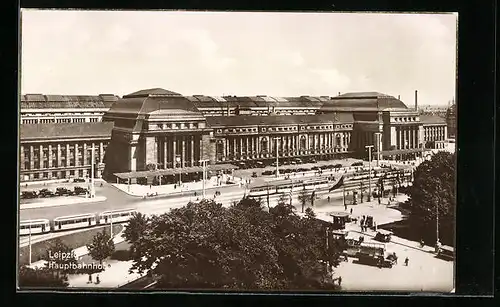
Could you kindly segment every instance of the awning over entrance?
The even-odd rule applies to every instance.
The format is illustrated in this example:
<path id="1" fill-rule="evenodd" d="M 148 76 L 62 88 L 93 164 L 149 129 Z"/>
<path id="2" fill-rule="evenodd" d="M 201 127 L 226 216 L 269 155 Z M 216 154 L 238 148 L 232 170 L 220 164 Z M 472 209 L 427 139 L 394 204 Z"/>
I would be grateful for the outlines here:
<path id="1" fill-rule="evenodd" d="M 114 175 L 119 178 L 122 179 L 145 178 L 159 176 L 164 176 L 182 174 L 202 172 L 204 168 L 197 166 L 194 167 L 189 167 L 170 169 L 160 169 L 152 171 L 139 171 L 133 172 L 115 173 Z M 214 171 L 236 169 L 236 166 L 229 164 L 221 164 L 219 165 L 208 165 L 207 168 L 208 171 Z"/>
<path id="2" fill-rule="evenodd" d="M 421 148 L 414 148 L 412 149 L 406 149 L 394 150 L 382 151 L 379 153 L 383 156 L 401 155 L 415 153 L 419 153 L 423 152 L 430 151 L 429 149 Z"/>

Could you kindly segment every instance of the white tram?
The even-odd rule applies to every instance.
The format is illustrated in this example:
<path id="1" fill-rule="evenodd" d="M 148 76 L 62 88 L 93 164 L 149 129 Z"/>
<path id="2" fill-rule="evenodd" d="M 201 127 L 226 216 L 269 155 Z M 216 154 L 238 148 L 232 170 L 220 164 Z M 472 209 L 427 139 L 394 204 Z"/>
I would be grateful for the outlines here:
<path id="1" fill-rule="evenodd" d="M 133 214 L 137 212 L 135 209 L 122 209 L 120 210 L 106 211 L 99 214 L 98 218 L 100 226 L 101 225 L 106 224 L 110 224 L 111 222 L 116 223 L 125 222 L 127 221 L 131 218 Z"/>
<path id="2" fill-rule="evenodd" d="M 37 234 L 47 233 L 50 232 L 50 221 L 47 219 L 35 219 L 37 220 L 32 220 L 20 221 L 20 235 Z"/>
<path id="3" fill-rule="evenodd" d="M 86 214 L 68 216 L 58 217 L 54 219 L 54 231 L 64 230 L 71 229 L 87 227 L 96 225 L 96 217 L 94 213 Z"/>

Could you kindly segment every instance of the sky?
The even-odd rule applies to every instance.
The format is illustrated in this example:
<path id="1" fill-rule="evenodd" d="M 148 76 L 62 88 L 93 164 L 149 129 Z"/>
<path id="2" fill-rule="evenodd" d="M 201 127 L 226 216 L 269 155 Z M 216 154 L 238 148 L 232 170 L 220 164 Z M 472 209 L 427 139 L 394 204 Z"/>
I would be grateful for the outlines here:
<path id="1" fill-rule="evenodd" d="M 339 93 L 375 91 L 401 98 L 409 107 L 414 101 L 414 91 L 418 90 L 419 105 L 446 105 L 455 96 L 457 47 L 456 42 L 457 14 L 309 13 L 217 12 L 147 11 L 74 11 L 28 10 L 22 9 L 21 21 L 21 93 L 80 95 L 115 94 L 121 96 L 143 89 L 162 88 L 186 95 L 207 95 L 330 96 L 335 96 Z"/>

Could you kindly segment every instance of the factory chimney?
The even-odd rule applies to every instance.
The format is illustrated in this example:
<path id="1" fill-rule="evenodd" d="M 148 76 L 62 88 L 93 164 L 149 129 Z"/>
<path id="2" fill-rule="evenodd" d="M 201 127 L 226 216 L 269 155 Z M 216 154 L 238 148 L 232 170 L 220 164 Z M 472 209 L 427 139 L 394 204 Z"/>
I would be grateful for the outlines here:
<path id="1" fill-rule="evenodd" d="M 418 92 L 419 91 L 415 90 L 415 103 L 414 101 L 415 105 L 415 111 L 418 111 L 418 98 L 417 98 L 418 96 Z"/>

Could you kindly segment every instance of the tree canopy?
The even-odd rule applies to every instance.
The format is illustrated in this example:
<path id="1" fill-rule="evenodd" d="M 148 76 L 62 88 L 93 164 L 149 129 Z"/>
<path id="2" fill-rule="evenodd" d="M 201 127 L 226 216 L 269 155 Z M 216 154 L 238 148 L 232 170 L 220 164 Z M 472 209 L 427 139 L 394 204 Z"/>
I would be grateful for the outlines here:
<path id="1" fill-rule="evenodd" d="M 268 211 L 264 210 L 260 202 L 251 198 L 245 198 L 227 208 L 210 200 L 204 200 L 198 203 L 188 203 L 186 206 L 161 215 L 153 215 L 144 220 L 135 215 L 127 227 L 137 228 L 128 232 L 137 235 L 124 235 L 131 245 L 130 250 L 133 261 L 132 271 L 153 273 L 160 276 L 159 288 L 238 289 L 242 290 L 317 289 L 335 289 L 326 266 L 320 260 L 330 260 L 332 264 L 337 265 L 338 254 L 326 252 L 325 233 L 322 229 L 323 225 L 316 222 L 311 213 L 305 218 L 301 218 L 294 213 L 294 208 L 285 200 Z"/>
<path id="2" fill-rule="evenodd" d="M 439 230 L 441 242 L 448 245 L 453 245 L 454 239 L 456 192 L 455 182 L 456 178 L 456 167 L 455 154 L 451 154 L 447 152 L 439 152 L 432 156 L 431 160 L 422 163 L 415 169 L 413 185 L 407 189 L 409 194 L 411 207 L 410 220 L 413 227 L 421 232 L 422 237 L 427 239 L 436 238 L 436 223 L 437 217 L 439 214 Z"/>
<path id="3" fill-rule="evenodd" d="M 88 244 L 87 248 L 92 259 L 99 261 L 101 265 L 103 260 L 111 256 L 115 249 L 114 243 L 110 235 L 109 236 L 104 229 L 103 232 L 98 232 L 94 237 L 92 243 Z"/>
<path id="4" fill-rule="evenodd" d="M 54 271 L 45 267 L 41 268 L 31 268 L 27 266 L 21 266 L 19 272 L 19 286 L 28 288 L 33 287 L 45 287 L 49 288 L 58 287 L 68 287 L 67 276 L 60 274 L 55 274 Z"/>

